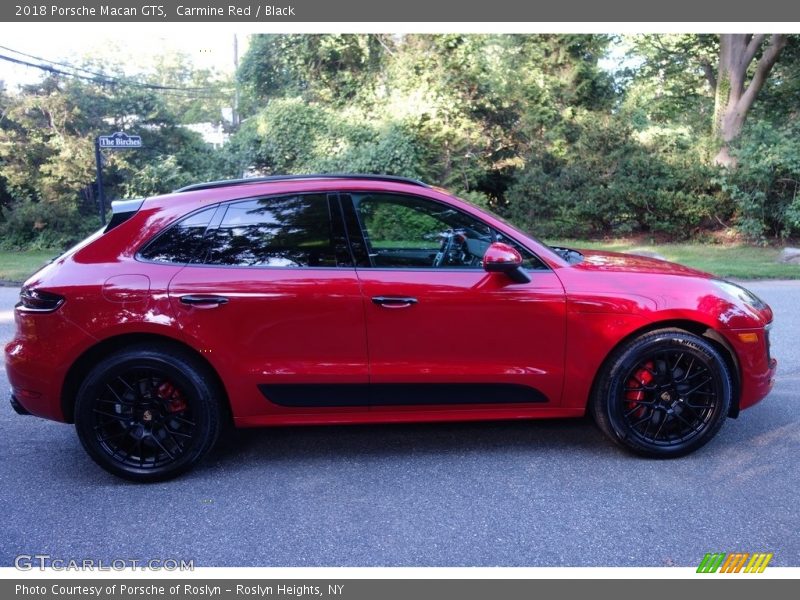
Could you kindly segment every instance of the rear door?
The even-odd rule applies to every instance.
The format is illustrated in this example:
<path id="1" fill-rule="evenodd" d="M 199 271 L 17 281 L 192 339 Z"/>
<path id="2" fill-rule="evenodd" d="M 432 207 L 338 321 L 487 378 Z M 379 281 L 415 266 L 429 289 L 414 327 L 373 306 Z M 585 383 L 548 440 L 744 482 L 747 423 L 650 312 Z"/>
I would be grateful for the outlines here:
<path id="1" fill-rule="evenodd" d="M 285 196 L 249 199 L 221 205 L 211 218 L 202 242 L 191 262 L 172 279 L 169 288 L 170 300 L 184 334 L 223 374 L 237 418 L 248 417 L 254 425 L 262 415 L 266 422 L 277 413 L 312 413 L 343 404 L 327 391 L 333 383 L 363 385 L 368 381 L 364 315 L 359 284 L 347 245 L 337 204 L 334 214 L 327 194 L 297 194 Z"/>

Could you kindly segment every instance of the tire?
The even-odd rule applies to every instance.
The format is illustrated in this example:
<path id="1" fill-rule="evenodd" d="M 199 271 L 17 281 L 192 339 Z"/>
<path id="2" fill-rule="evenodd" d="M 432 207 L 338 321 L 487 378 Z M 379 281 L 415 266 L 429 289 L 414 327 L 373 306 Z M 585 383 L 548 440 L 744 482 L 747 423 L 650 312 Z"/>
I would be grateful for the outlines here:
<path id="1" fill-rule="evenodd" d="M 78 436 L 85 450 L 98 465 L 114 475 L 137 482 L 154 482 L 174 478 L 197 464 L 213 447 L 219 435 L 222 415 L 221 402 L 224 397 L 208 367 L 185 350 L 167 345 L 138 344 L 115 353 L 101 361 L 91 370 L 78 391 L 75 408 L 75 425 Z"/>
<path id="2" fill-rule="evenodd" d="M 687 455 L 709 442 L 720 430 L 729 412 L 734 388 L 731 371 L 719 350 L 708 340 L 682 330 L 664 329 L 644 334 L 626 343 L 612 353 L 602 368 L 590 400 L 590 411 L 600 429 L 614 442 L 640 455 L 655 458 L 672 458 Z"/>

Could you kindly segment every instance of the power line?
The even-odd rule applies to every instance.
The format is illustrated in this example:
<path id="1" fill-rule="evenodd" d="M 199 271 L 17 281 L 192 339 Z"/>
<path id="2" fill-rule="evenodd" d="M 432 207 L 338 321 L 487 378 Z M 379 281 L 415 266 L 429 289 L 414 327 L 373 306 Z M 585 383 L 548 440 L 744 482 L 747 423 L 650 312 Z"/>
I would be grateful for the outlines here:
<path id="1" fill-rule="evenodd" d="M 0 49 L 6 50 L 18 55 L 33 59 L 53 65 L 57 65 L 101 77 L 106 77 L 106 75 L 67 63 L 57 61 L 44 58 L 13 49 L 6 46 L 0 45 Z"/>
<path id="2" fill-rule="evenodd" d="M 36 68 L 52 74 L 66 76 L 80 79 L 103 85 L 130 87 L 145 87 L 112 80 L 106 81 L 99 80 L 95 77 L 86 76 L 68 72 L 49 65 L 43 65 L 37 64 L 0 54 L 0 60 L 2 60 L 28 67 Z M 162 95 L 192 99 L 203 99 L 228 98 L 228 95 L 221 92 L 217 93 L 213 93 L 197 94 L 191 91 L 184 93 L 177 92 L 181 88 L 176 88 L 176 91 L 162 90 L 152 90 Z"/>
<path id="3" fill-rule="evenodd" d="M 62 62 L 54 61 L 26 53 L 4 46 L 0 45 L 0 49 L 2 49 L 46 64 L 35 63 L 1 54 L 0 59 L 25 66 L 39 69 L 54 74 L 63 75 L 106 85 L 116 85 L 142 88 L 162 92 L 183 92 L 190 94 L 197 92 L 211 92 L 211 96 L 207 95 L 204 97 L 227 97 L 225 93 L 219 92 L 220 88 L 208 87 L 182 87 L 143 83 L 112 77 L 103 73 L 93 71 Z M 57 68 L 55 65 L 90 74 L 91 76 L 67 71 Z"/>
<path id="4" fill-rule="evenodd" d="M 96 81 L 94 77 L 83 76 L 76 74 L 63 71 L 52 66 L 37 64 L 0 54 L 0 60 L 3 60 L 25 66 L 37 68 L 51 73 L 65 75 L 87 80 Z"/>
<path id="5" fill-rule="evenodd" d="M 157 84 L 151 84 L 126 80 L 99 72 L 75 66 L 69 63 L 55 61 L 26 53 L 4 46 L 0 45 L 1 49 L 48 64 L 38 66 L 49 67 L 57 65 L 77 71 L 81 71 L 103 79 L 110 83 L 115 84 L 128 85 L 136 87 L 144 87 L 150 89 L 166 90 L 185 91 L 213 91 L 218 88 L 208 87 L 186 87 L 168 86 Z M 71 74 L 77 77 L 83 77 L 75 74 Z"/>

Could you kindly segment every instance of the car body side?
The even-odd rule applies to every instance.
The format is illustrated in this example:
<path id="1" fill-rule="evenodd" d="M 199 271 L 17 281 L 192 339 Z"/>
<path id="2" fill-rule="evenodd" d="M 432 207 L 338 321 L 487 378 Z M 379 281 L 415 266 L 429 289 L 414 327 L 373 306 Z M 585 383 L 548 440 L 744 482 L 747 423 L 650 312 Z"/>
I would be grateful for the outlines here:
<path id="1" fill-rule="evenodd" d="M 732 416 L 763 398 L 771 387 L 776 362 L 769 357 L 765 328 L 773 320 L 770 309 L 755 310 L 718 291 L 710 275 L 654 259 L 586 252 L 584 262 L 572 265 L 554 251 L 490 215 L 439 190 L 400 183 L 363 180 L 321 181 L 291 181 L 192 191 L 147 199 L 135 215 L 107 233 L 94 237 L 35 274 L 25 285 L 53 291 L 70 298 L 58 311 L 45 315 L 15 311 L 18 334 L 6 347 L 7 370 L 16 398 L 30 413 L 50 419 L 71 422 L 75 393 L 84 374 L 99 357 L 136 340 L 165 340 L 191 349 L 213 369 L 226 393 L 234 423 L 239 426 L 326 423 L 563 417 L 584 415 L 597 373 L 617 346 L 640 333 L 665 327 L 678 327 L 709 337 L 723 352 L 738 380 Z M 204 347 L 188 329 L 180 327 L 169 291 L 170 281 L 187 266 L 179 264 L 150 263 L 137 259 L 137 252 L 154 236 L 185 215 L 204 206 L 247 198 L 297 193 L 338 192 L 342 190 L 409 194 L 444 202 L 479 219 L 523 245 L 541 259 L 550 270 L 531 273 L 530 290 L 545 281 L 554 294 L 561 298 L 547 333 L 564 332 L 554 360 L 563 366 L 561 384 L 545 404 L 397 407 L 327 407 L 323 409 L 297 409 L 268 403 L 242 376 L 242 369 L 251 368 L 226 349 Z M 502 339 L 507 351 L 524 353 L 531 344 L 545 344 L 549 341 L 518 336 Z M 313 277 L 314 269 L 302 268 L 302 277 Z M 436 283 L 436 272 L 427 273 L 431 286 Z M 368 276 L 368 270 L 353 269 L 359 276 Z M 262 340 L 266 344 L 281 344 L 281 340 Z M 352 285 L 340 293 L 354 294 Z M 485 273 L 489 279 L 503 275 Z"/>

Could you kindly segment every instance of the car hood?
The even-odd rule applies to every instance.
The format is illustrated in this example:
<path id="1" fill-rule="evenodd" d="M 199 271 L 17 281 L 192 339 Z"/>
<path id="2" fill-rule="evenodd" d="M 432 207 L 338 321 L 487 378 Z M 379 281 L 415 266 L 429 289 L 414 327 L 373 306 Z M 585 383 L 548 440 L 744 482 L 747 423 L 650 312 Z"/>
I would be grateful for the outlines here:
<path id="1" fill-rule="evenodd" d="M 583 256 L 583 260 L 574 267 L 583 270 L 662 274 L 712 278 L 711 274 L 675 263 L 650 257 L 612 252 L 592 250 L 579 250 Z"/>

